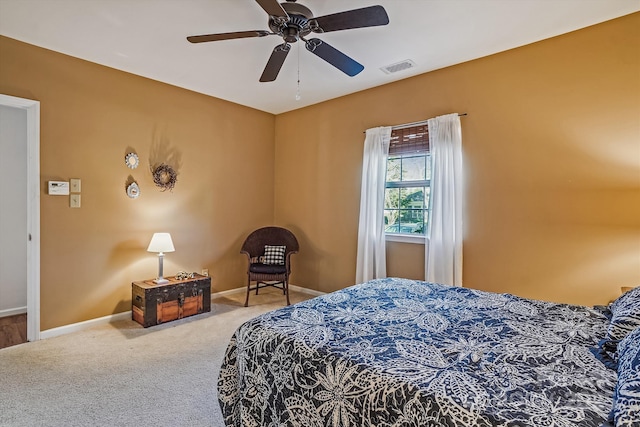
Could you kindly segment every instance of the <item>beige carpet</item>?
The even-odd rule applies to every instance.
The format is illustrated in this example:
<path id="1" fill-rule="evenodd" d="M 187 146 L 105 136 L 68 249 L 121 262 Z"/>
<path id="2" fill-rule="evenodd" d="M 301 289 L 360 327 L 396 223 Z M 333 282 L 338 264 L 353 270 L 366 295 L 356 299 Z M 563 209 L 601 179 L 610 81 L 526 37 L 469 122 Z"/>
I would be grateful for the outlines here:
<path id="1" fill-rule="evenodd" d="M 121 321 L 54 338 L 18 345 L 0 350 L 0 426 L 14 427 L 137 426 L 177 427 L 184 426 L 223 426 L 216 390 L 218 373 L 227 344 L 236 328 L 250 318 L 285 305 L 285 298 L 279 290 L 269 288 L 260 291 L 260 296 L 251 295 L 250 306 L 244 309 L 244 293 L 212 300 L 212 312 L 145 329 L 133 321 Z M 292 304 L 310 298 L 307 294 L 290 292 Z"/>

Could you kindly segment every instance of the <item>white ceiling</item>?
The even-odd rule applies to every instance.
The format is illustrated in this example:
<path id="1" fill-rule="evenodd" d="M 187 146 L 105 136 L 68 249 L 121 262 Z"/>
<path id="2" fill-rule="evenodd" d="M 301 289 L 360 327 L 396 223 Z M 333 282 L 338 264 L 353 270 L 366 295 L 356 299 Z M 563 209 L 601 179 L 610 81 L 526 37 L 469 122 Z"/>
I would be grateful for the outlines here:
<path id="1" fill-rule="evenodd" d="M 185 36 L 248 30 L 268 30 L 266 12 L 253 0 L 0 0 L 0 34 L 15 39 L 97 63 L 272 113 L 277 114 L 387 83 L 534 42 L 635 12 L 640 10 L 640 0 L 299 0 L 318 16 L 379 4 L 386 9 L 391 23 L 385 26 L 349 30 L 315 35 L 364 65 L 366 70 L 354 77 L 349 77 L 306 50 L 300 43 L 295 43 L 275 82 L 259 83 L 258 79 L 274 47 L 283 41 L 277 36 L 250 38 L 195 44 L 186 41 Z M 417 67 L 390 75 L 383 73 L 379 68 L 407 59 L 413 60 Z M 295 101 L 299 60 L 301 100 Z"/>

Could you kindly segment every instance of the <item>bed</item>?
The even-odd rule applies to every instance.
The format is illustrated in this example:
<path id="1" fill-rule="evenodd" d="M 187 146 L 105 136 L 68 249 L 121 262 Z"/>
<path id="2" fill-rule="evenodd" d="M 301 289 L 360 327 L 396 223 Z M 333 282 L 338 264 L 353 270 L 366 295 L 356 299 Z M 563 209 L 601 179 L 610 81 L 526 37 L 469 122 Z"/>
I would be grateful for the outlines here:
<path id="1" fill-rule="evenodd" d="M 227 426 L 379 426 L 517 426 L 600 427 L 610 415 L 618 373 L 597 359 L 593 350 L 607 333 L 610 321 L 601 309 L 531 300 L 508 294 L 500 294 L 397 278 L 370 281 L 265 314 L 249 321 L 237 329 L 228 346 L 218 380 L 219 403 Z"/>

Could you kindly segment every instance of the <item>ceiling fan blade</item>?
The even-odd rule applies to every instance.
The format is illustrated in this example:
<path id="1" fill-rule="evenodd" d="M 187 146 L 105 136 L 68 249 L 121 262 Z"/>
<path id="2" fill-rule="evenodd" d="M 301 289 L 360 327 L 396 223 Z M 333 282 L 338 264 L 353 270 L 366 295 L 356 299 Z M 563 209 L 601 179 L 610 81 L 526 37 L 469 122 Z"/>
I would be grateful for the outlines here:
<path id="1" fill-rule="evenodd" d="M 308 50 L 342 71 L 349 76 L 354 76 L 361 72 L 364 68 L 364 66 L 354 60 L 325 42 L 317 38 L 313 38 L 305 41 L 305 45 Z"/>
<path id="2" fill-rule="evenodd" d="M 275 80 L 290 50 L 290 46 L 288 43 L 284 43 L 275 47 L 260 78 L 259 82 L 270 82 Z"/>
<path id="3" fill-rule="evenodd" d="M 187 37 L 187 40 L 192 43 L 196 43 L 216 41 L 234 39 L 243 38 L 258 37 L 262 37 L 267 36 L 273 34 L 268 31 L 262 30 L 254 30 L 252 31 L 248 31 L 234 32 L 214 34 L 205 35 L 191 36 Z"/>
<path id="4" fill-rule="evenodd" d="M 288 19 L 288 15 L 277 0 L 256 0 L 259 5 L 263 8 L 268 15 Z"/>
<path id="5" fill-rule="evenodd" d="M 385 9 L 381 6 L 377 5 L 368 7 L 346 11 L 314 18 L 309 21 L 312 31 L 319 33 L 366 27 L 379 26 L 389 24 L 389 19 Z"/>

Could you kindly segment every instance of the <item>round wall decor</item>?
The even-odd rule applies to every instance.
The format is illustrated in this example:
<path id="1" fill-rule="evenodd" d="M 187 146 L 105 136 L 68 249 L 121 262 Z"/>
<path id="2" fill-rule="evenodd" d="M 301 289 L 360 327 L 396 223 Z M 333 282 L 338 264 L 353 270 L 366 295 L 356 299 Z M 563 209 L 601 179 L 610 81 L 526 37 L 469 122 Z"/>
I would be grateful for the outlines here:
<path id="1" fill-rule="evenodd" d="M 128 153 L 125 157 L 125 164 L 126 164 L 128 168 L 133 169 L 137 168 L 139 164 L 139 159 L 136 153 Z"/>
<path id="2" fill-rule="evenodd" d="M 126 191 L 129 198 L 136 199 L 140 194 L 140 190 L 138 185 L 136 182 L 132 182 L 132 183 L 128 185 L 128 186 Z"/>
<path id="3" fill-rule="evenodd" d="M 177 174 L 173 168 L 165 163 L 162 163 L 154 169 L 152 174 L 154 183 L 157 187 L 161 188 L 162 191 L 171 190 L 173 189 L 177 180 Z"/>

